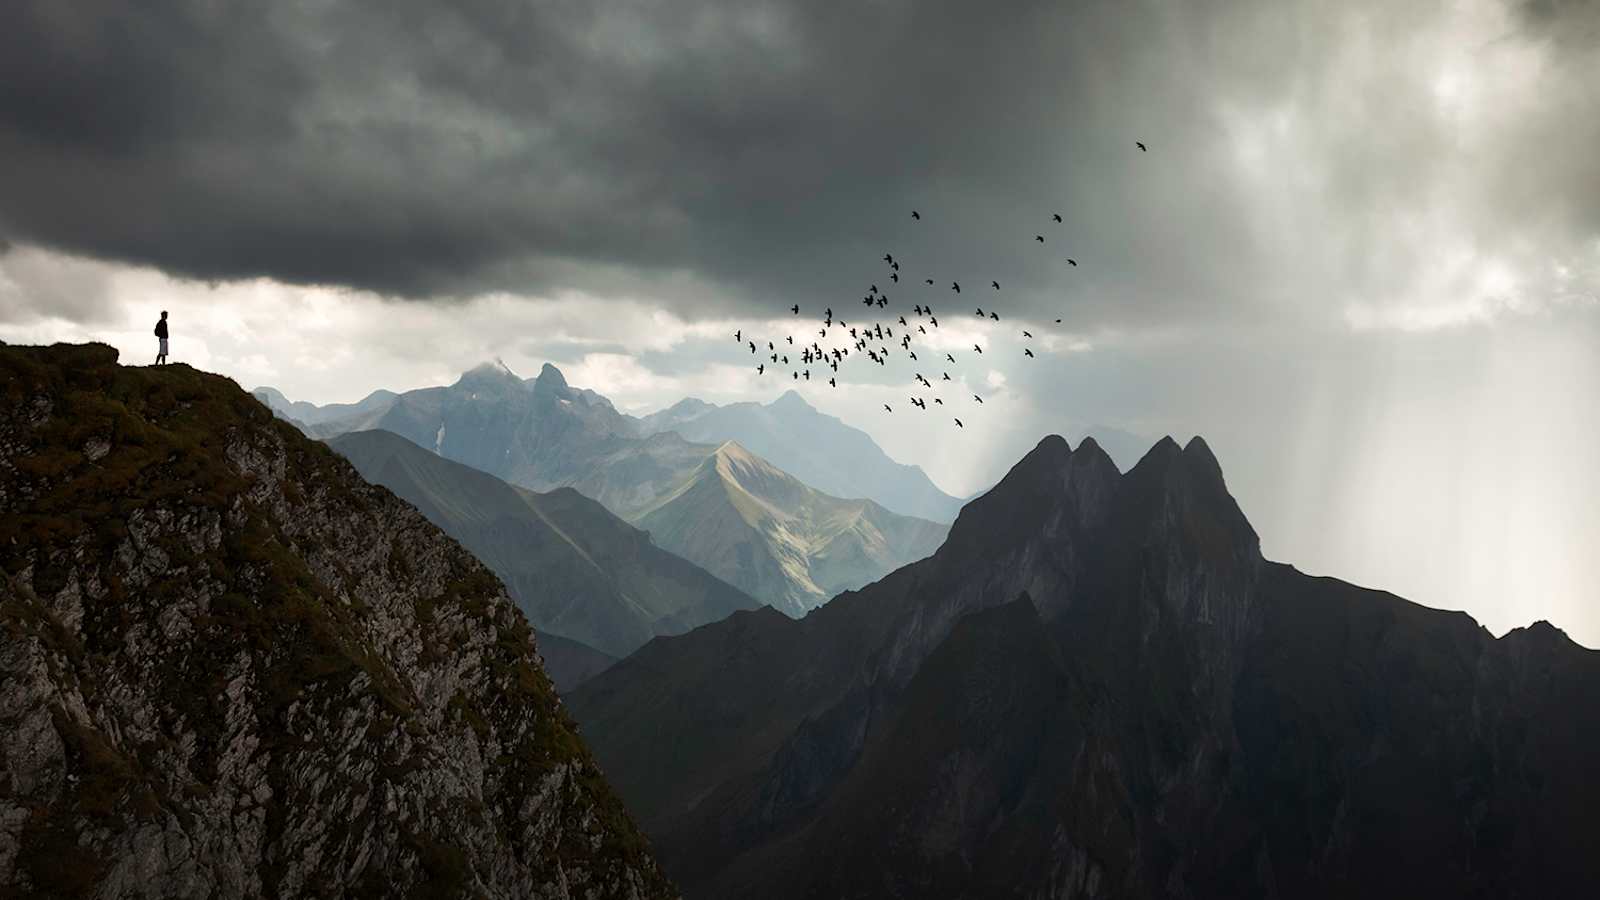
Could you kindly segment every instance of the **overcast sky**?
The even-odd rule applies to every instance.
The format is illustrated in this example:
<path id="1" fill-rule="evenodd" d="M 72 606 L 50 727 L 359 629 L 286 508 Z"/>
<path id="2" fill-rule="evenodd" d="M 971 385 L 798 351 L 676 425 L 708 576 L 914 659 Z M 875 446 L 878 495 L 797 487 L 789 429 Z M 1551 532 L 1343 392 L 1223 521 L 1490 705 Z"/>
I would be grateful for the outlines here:
<path id="1" fill-rule="evenodd" d="M 895 315 L 930 301 L 942 322 L 922 361 L 957 355 L 947 400 L 969 428 L 905 407 L 918 364 L 845 368 L 837 390 L 813 381 L 801 392 L 961 496 L 988 485 L 1043 434 L 1112 428 L 1144 438 L 1205 434 L 1271 557 L 1441 607 L 1466 609 L 1497 633 L 1544 617 L 1598 647 L 1600 642 L 1600 4 L 1575 0 L 1424 2 L 879 2 L 669 3 L 585 2 L 149 3 L 136 14 L 26 0 L 8 5 L 0 35 L 0 340 L 101 339 L 147 362 L 157 310 L 172 310 L 174 358 L 320 403 L 451 381 L 463 369 L 496 355 L 527 376 L 546 361 L 636 413 L 692 395 L 719 402 L 772 399 L 794 382 L 757 374 L 732 332 L 809 336 L 824 305 L 849 321 L 869 283 L 887 289 Z M 901 259 L 903 282 L 888 284 L 884 252 Z"/>

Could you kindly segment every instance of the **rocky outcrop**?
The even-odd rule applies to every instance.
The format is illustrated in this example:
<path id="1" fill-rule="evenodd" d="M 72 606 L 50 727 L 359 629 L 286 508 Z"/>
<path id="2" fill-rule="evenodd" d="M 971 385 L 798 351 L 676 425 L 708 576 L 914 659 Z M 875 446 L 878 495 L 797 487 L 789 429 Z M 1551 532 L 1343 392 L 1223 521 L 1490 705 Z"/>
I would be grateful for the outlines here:
<path id="1" fill-rule="evenodd" d="M 411 507 L 360 478 L 345 460 L 286 425 L 229 381 L 184 367 L 120 368 L 110 347 L 43 348 L 0 347 L 0 848 L 0 894 L 19 896 L 172 897 L 344 896 L 666 897 L 674 894 L 636 828 L 589 755 L 542 670 L 530 628 L 491 573 Z"/>

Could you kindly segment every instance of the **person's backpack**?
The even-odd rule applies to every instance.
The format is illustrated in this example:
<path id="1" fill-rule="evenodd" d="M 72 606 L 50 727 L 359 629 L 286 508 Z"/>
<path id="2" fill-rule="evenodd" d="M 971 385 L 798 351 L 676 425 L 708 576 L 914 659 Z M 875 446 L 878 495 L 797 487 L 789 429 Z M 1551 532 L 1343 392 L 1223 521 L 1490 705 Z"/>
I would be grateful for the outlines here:
<path id="1" fill-rule="evenodd" d="M 153 330 L 153 334 L 158 337 L 160 336 L 160 325 L 159 321 Z"/>

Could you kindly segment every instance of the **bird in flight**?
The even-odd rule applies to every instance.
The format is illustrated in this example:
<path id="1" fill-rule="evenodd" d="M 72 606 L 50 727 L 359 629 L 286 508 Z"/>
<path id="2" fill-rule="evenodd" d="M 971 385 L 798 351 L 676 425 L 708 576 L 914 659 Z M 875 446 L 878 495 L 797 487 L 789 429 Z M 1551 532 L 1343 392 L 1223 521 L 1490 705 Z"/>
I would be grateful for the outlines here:
<path id="1" fill-rule="evenodd" d="M 951 379 L 947 372 L 944 372 L 942 380 L 947 381 L 951 381 Z"/>
<path id="2" fill-rule="evenodd" d="M 943 401 L 939 398 L 935 398 L 934 402 L 939 405 L 943 405 Z"/>
<path id="3" fill-rule="evenodd" d="M 884 404 L 884 407 L 887 412 L 891 412 L 892 414 L 892 409 L 888 404 Z"/>
<path id="4" fill-rule="evenodd" d="M 1044 239 L 1042 235 L 1036 235 L 1036 241 L 1042 243 L 1044 242 Z"/>
<path id="5" fill-rule="evenodd" d="M 975 309 L 975 315 L 979 317 L 983 317 L 985 312 L 980 308 Z"/>
<path id="6" fill-rule="evenodd" d="M 981 354 L 982 350 L 980 346 L 975 343 L 973 350 Z"/>
<path id="7" fill-rule="evenodd" d="M 947 360 L 953 364 L 955 361 L 953 355 L 947 353 Z"/>
<path id="8" fill-rule="evenodd" d="M 1022 333 L 1024 337 L 1028 338 L 1032 338 L 1032 334 L 1025 329 Z"/>
<path id="9" fill-rule="evenodd" d="M 885 262 L 889 263 L 893 263 L 893 259 L 892 254 L 886 253 L 883 258 Z"/>
<path id="10" fill-rule="evenodd" d="M 958 282 L 952 282 L 952 288 L 956 293 L 960 293 L 960 287 Z"/>
<path id="11" fill-rule="evenodd" d="M 787 341 L 789 345 L 793 345 L 794 341 L 792 336 L 788 336 Z"/>
<path id="12" fill-rule="evenodd" d="M 756 351 L 756 346 L 754 342 L 750 340 L 749 345 L 753 355 Z"/>
<path id="13" fill-rule="evenodd" d="M 920 215 L 918 211 L 912 210 L 911 214 L 912 218 L 916 220 L 920 220 Z"/>
<path id="14" fill-rule="evenodd" d="M 799 314 L 799 309 L 798 305 L 794 305 L 792 308 L 792 312 L 795 314 Z"/>
<path id="15" fill-rule="evenodd" d="M 930 317 L 930 324 L 937 328 L 938 326 L 936 317 Z"/>
<path id="16" fill-rule="evenodd" d="M 930 279 L 925 279 L 926 284 L 932 286 L 934 283 L 933 279 L 929 278 Z"/>
<path id="17" fill-rule="evenodd" d="M 899 281 L 897 272 L 891 272 L 891 280 L 897 283 Z"/>
<path id="18" fill-rule="evenodd" d="M 958 427 L 964 428 L 960 418 L 954 419 L 955 423 Z"/>
<path id="19" fill-rule="evenodd" d="M 758 364 L 757 371 L 759 375 L 764 373 L 764 364 Z"/>
<path id="20" fill-rule="evenodd" d="M 1053 215 L 1053 219 L 1056 223 L 1060 223 L 1063 221 L 1061 215 L 1058 213 Z"/>
<path id="21" fill-rule="evenodd" d="M 999 286 L 997 281 L 992 281 L 992 285 L 995 290 L 999 290 Z"/>
<path id="22" fill-rule="evenodd" d="M 738 330 L 740 331 L 736 331 L 735 338 L 736 342 L 740 342 L 742 339 L 742 330 Z"/>
<path id="23" fill-rule="evenodd" d="M 991 311 L 989 315 L 992 320 L 997 321 L 999 320 L 998 314 Z"/>
<path id="24" fill-rule="evenodd" d="M 836 382 L 834 378 L 830 377 L 829 380 L 830 387 L 837 387 Z"/>
<path id="25" fill-rule="evenodd" d="M 974 395 L 974 400 L 980 404 L 984 403 L 981 397 L 977 395 Z"/>
<path id="26" fill-rule="evenodd" d="M 1079 266 L 1075 259 L 1068 258 L 1067 262 L 1074 267 Z"/>
<path id="27" fill-rule="evenodd" d="M 1141 142 L 1136 142 L 1136 146 L 1143 152 L 1147 152 L 1147 146 Z"/>
<path id="28" fill-rule="evenodd" d="M 1025 349 L 1025 355 L 1031 358 L 1035 356 L 1030 349 Z"/>

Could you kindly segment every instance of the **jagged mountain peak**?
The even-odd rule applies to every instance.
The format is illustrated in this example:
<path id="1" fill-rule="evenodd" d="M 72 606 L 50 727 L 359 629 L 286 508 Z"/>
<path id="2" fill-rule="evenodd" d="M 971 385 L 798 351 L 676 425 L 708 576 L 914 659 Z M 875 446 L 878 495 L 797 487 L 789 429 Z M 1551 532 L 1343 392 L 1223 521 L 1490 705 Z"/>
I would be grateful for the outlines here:
<path id="1" fill-rule="evenodd" d="M 555 389 L 565 389 L 569 386 L 562 372 L 553 364 L 545 362 L 535 380 L 536 387 Z"/>
<path id="2" fill-rule="evenodd" d="M 1096 517 L 1121 477 L 1114 464 L 1098 445 L 1086 440 L 1076 453 L 1062 436 L 1053 434 L 1045 437 L 990 490 L 966 504 L 951 529 L 949 546 L 969 548 L 970 552 L 985 552 L 1052 531 L 1051 520 L 1083 522 Z"/>

